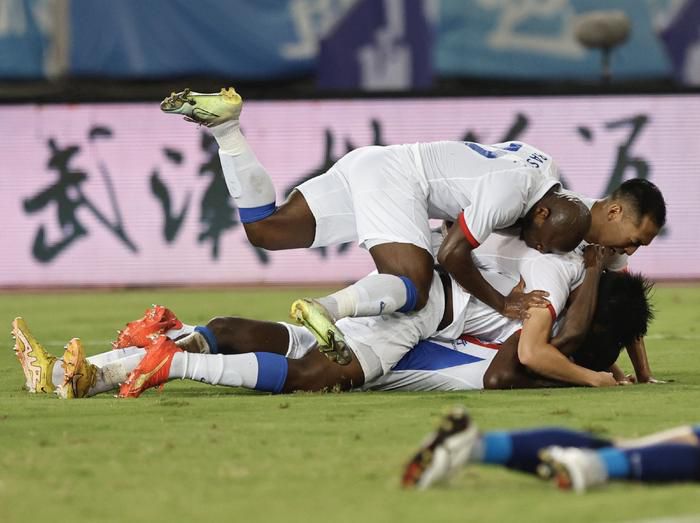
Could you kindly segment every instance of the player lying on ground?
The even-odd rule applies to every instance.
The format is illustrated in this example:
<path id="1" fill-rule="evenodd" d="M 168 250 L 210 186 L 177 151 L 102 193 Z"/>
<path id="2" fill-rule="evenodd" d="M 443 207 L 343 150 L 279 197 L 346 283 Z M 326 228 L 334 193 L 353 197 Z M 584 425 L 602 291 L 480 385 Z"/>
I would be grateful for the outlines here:
<path id="1" fill-rule="evenodd" d="M 227 317 L 214 319 L 205 327 L 185 326 L 163 307 L 153 307 L 142 320 L 130 323 L 115 343 L 122 348 L 87 358 L 79 339 L 70 340 L 62 361 L 50 356 L 32 336 L 23 320 L 17 319 L 13 324 L 17 354 L 23 367 L 29 391 L 49 392 L 57 388 L 60 396 L 68 398 L 88 396 L 112 390 L 122 383 L 121 395 L 137 396 L 145 389 L 175 378 L 189 379 L 217 385 L 240 386 L 271 392 L 292 392 L 296 390 L 319 390 L 328 387 L 327 374 L 330 365 L 340 374 L 348 368 L 331 362 L 316 350 L 316 339 L 303 328 L 287 324 Z M 401 359 L 390 372 L 361 386 L 364 390 L 465 390 L 487 388 L 524 388 L 562 385 L 533 375 L 516 358 L 519 333 L 515 332 L 502 346 L 486 345 L 470 337 L 448 343 L 431 340 L 421 343 Z M 605 371 L 616 360 L 625 339 L 644 333 L 651 313 L 647 301 L 648 286 L 641 278 L 625 273 L 605 273 L 600 281 L 599 302 L 589 335 L 573 356 L 575 361 L 593 371 Z M 186 335 L 174 344 L 163 333 L 173 337 Z M 281 374 L 277 366 L 283 360 L 286 366 Z M 146 349 L 127 345 L 148 345 Z"/>
<path id="2" fill-rule="evenodd" d="M 305 382 L 304 390 L 320 390 L 338 387 L 344 390 L 362 386 L 366 381 L 371 381 L 388 372 L 410 350 L 422 340 L 432 337 L 453 340 L 466 333 L 496 342 L 503 341 L 522 326 L 519 322 L 502 317 L 489 307 L 471 297 L 458 285 L 451 283 L 447 275 L 435 272 L 428 306 L 419 311 L 366 318 L 346 318 L 341 321 L 348 337 L 349 364 L 342 366 L 330 360 L 311 362 L 304 360 L 301 365 Z M 582 289 L 587 287 L 586 282 L 597 282 L 600 275 L 601 257 L 593 257 L 593 270 L 584 270 L 583 258 L 570 252 L 566 258 L 555 255 L 543 255 L 528 247 L 516 237 L 493 233 L 479 250 L 479 263 L 492 271 L 489 275 L 492 284 L 504 288 L 514 284 L 505 273 L 522 274 L 527 283 L 551 289 L 553 317 L 562 311 L 571 287 L 583 280 Z M 544 367 L 546 377 L 578 384 L 598 386 L 617 384 L 611 375 L 592 372 L 574 364 L 548 342 L 553 318 L 547 313 L 549 323 L 528 321 L 525 325 L 517 349 L 528 357 L 525 363 L 536 370 Z M 283 357 L 264 356 L 264 361 L 257 360 L 255 367 L 235 357 L 226 361 L 232 372 L 243 373 L 246 368 L 256 369 L 263 378 L 262 383 L 274 383 L 276 387 L 283 387 L 290 363 Z M 173 344 L 163 343 L 160 351 L 149 351 L 150 356 L 139 367 L 138 372 L 155 362 L 157 369 L 168 368 L 175 352 Z M 531 324 L 538 329 L 547 329 L 547 335 L 540 339 L 533 339 Z M 30 345 L 18 343 L 20 361 L 31 360 L 25 353 Z M 165 370 L 147 383 L 167 378 Z M 588 294 L 593 297 L 598 287 L 595 283 Z M 141 379 L 137 384 L 144 388 L 147 382 Z M 593 248 L 589 248 L 589 252 L 599 252 Z M 202 332 L 194 337 L 202 338 Z M 152 368 L 145 372 L 150 375 Z"/>
<path id="3" fill-rule="evenodd" d="M 606 439 L 589 433 L 554 427 L 519 431 L 493 431 L 481 433 L 463 408 L 457 408 L 443 418 L 437 431 L 431 434 L 406 466 L 402 479 L 403 486 L 423 489 L 446 481 L 469 464 L 479 463 L 503 466 L 510 469 L 538 475 L 544 479 L 553 479 L 560 488 L 581 492 L 612 480 L 629 480 L 653 483 L 700 481 L 700 426 L 684 426 L 636 439 Z"/>
<path id="4" fill-rule="evenodd" d="M 275 191 L 270 177 L 253 153 L 240 131 L 241 97 L 231 88 L 210 95 L 184 91 L 167 97 L 160 106 L 164 112 L 184 115 L 186 119 L 209 127 L 219 144 L 221 163 L 230 192 L 237 202 L 246 233 L 253 244 L 268 249 L 315 247 L 356 240 L 370 251 L 379 273 L 364 278 L 348 288 L 318 300 L 299 300 L 293 304 L 293 315 L 309 327 L 338 362 L 348 363 L 348 354 L 343 349 L 343 334 L 333 321 L 348 316 L 367 316 L 420 309 L 427 303 L 432 281 L 433 254 L 466 290 L 508 318 L 525 318 L 529 307 L 546 307 L 541 294 L 504 295 L 482 278 L 470 253 L 495 230 L 510 226 L 520 219 L 533 225 L 524 237 L 530 246 L 544 252 L 572 250 L 581 238 L 629 252 L 652 241 L 665 220 L 663 197 L 654 185 L 639 179 L 629 191 L 618 191 L 608 200 L 581 202 L 560 197 L 557 169 L 550 156 L 524 143 L 512 142 L 490 146 L 467 142 L 444 142 L 360 148 L 347 154 L 325 173 L 300 185 L 278 209 L 275 205 Z M 428 218 L 446 219 L 455 222 L 439 252 L 432 250 Z M 587 205 L 595 219 L 588 223 Z M 542 224 L 550 224 L 549 233 L 539 228 Z"/>

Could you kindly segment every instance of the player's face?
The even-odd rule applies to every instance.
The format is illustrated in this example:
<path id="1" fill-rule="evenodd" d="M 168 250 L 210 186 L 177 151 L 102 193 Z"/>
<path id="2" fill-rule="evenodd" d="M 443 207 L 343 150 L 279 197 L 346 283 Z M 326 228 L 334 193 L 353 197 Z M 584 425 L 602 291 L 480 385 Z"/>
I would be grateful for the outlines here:
<path id="1" fill-rule="evenodd" d="M 640 219 L 636 216 L 629 213 L 621 212 L 608 213 L 608 221 L 603 229 L 600 239 L 600 244 L 614 249 L 620 254 L 624 253 L 631 256 L 639 247 L 649 245 L 658 233 L 659 229 L 650 218 L 646 215 Z"/>

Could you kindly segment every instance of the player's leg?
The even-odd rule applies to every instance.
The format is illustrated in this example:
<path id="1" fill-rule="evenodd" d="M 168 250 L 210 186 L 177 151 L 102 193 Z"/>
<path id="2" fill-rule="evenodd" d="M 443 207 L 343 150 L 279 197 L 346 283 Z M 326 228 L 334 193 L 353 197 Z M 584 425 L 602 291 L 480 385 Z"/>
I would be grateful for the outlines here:
<path id="1" fill-rule="evenodd" d="M 542 451 L 542 460 L 551 471 L 559 488 L 570 489 L 580 492 L 615 479 L 657 483 L 700 481 L 700 447 L 693 445 L 666 443 L 630 449 L 620 449 L 612 447 L 595 450 L 577 448 L 551 447 Z"/>
<path id="2" fill-rule="evenodd" d="M 227 186 L 238 207 L 240 220 L 252 244 L 269 250 L 308 247 L 313 242 L 315 227 L 314 219 L 302 195 L 296 192 L 278 209 L 275 204 L 276 194 L 270 175 L 259 161 L 241 131 L 239 119 L 242 108 L 242 98 L 230 87 L 211 94 L 194 93 L 188 90 L 173 94 L 161 103 L 161 109 L 167 113 L 184 115 L 186 119 L 209 127 L 219 146 L 219 154 L 223 172 Z"/>
<path id="3" fill-rule="evenodd" d="M 524 431 L 498 431 L 479 433 L 464 408 L 456 408 L 443 419 L 439 430 L 433 434 L 414 456 L 405 469 L 403 483 L 407 487 L 425 488 L 448 479 L 465 466 L 471 463 L 478 463 L 498 465 L 528 473 L 536 473 L 540 462 L 539 452 L 549 445 L 555 445 L 563 443 L 567 446 L 596 449 L 609 446 L 611 442 L 585 433 L 559 428 L 547 428 Z"/>
<path id="4" fill-rule="evenodd" d="M 215 385 L 242 387 L 267 392 L 280 393 L 298 390 L 315 391 L 338 387 L 342 391 L 362 384 L 364 380 L 362 367 L 355 357 L 347 366 L 336 365 L 314 351 L 297 360 L 289 359 L 279 354 L 264 352 L 240 354 L 201 354 L 184 352 L 162 335 L 149 349 L 140 363 L 131 373 L 120 389 L 119 397 L 138 397 L 144 390 L 161 385 L 172 379 L 187 379 Z"/>

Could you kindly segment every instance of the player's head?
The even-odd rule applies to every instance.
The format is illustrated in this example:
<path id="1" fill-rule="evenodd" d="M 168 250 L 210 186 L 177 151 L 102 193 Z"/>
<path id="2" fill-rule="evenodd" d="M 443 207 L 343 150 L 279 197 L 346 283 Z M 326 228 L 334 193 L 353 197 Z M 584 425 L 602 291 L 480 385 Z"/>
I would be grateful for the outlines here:
<path id="1" fill-rule="evenodd" d="M 639 246 L 648 245 L 656 236 L 665 223 L 666 219 L 666 205 L 662 194 L 656 185 L 644 179 L 639 178 L 626 181 L 608 197 L 602 202 L 604 215 L 600 219 L 600 225 L 596 243 L 616 249 L 629 255 L 633 254 Z"/>
<path id="2" fill-rule="evenodd" d="M 653 319 L 653 310 L 648 300 L 652 284 L 640 275 L 623 272 L 613 272 L 607 271 L 601 275 L 595 312 L 590 330 L 580 349 L 573 356 L 575 362 L 592 370 L 606 370 L 616 361 L 622 347 L 630 344 L 637 338 L 646 334 L 649 322 Z"/>
<path id="3" fill-rule="evenodd" d="M 591 215 L 589 210 L 583 202 L 577 198 L 556 192 L 550 192 L 537 202 L 530 210 L 523 219 L 522 238 L 528 246 L 544 253 L 564 253 L 572 251 L 581 243 L 591 224 Z"/>

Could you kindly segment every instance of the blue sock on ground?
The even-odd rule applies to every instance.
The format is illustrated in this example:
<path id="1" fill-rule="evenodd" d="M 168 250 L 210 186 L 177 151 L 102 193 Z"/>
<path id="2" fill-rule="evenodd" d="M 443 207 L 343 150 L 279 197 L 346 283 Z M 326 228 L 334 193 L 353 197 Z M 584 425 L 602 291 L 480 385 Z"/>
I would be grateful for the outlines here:
<path id="1" fill-rule="evenodd" d="M 546 428 L 526 431 L 508 432 L 487 432 L 482 437 L 484 448 L 483 463 L 500 464 L 512 469 L 530 473 L 535 473 L 539 460 L 538 454 L 541 449 L 554 445 L 569 447 L 591 448 L 595 449 L 609 446 L 611 442 L 586 433 L 557 428 Z"/>
<path id="2" fill-rule="evenodd" d="M 628 465 L 626 475 L 619 464 L 612 464 L 612 470 L 607 471 L 610 477 L 619 477 L 633 479 L 644 482 L 700 481 L 700 448 L 692 445 L 682 444 L 660 444 L 641 448 L 620 450 L 614 449 L 606 449 L 600 452 L 606 452 L 608 456 L 602 458 L 608 467 L 610 458 L 614 453 L 609 450 L 615 450 L 618 454 L 622 454 Z M 621 458 L 616 455 L 615 460 L 619 462 Z"/>

